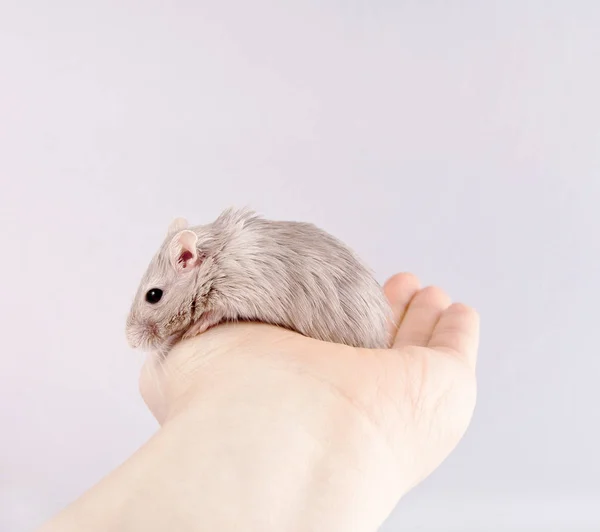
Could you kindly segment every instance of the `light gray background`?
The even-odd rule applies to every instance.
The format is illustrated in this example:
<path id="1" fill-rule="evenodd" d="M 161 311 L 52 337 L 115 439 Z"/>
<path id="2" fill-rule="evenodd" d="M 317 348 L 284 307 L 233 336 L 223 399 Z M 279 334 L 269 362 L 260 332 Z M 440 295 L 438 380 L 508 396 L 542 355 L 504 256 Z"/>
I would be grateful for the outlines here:
<path id="1" fill-rule="evenodd" d="M 383 279 L 397 271 L 410 270 L 480 310 L 483 319 L 478 405 L 472 427 L 457 450 L 434 475 L 402 501 L 384 531 L 600 530 L 600 467 L 598 310 L 600 257 L 598 239 L 600 184 L 600 2 L 432 2 L 384 1 L 206 2 L 192 1 L 34 2 L 1 0 L 0 11 L 1 333 L 0 415 L 1 439 L 0 531 L 27 531 L 69 502 L 135 451 L 157 428 L 136 392 L 142 356 L 127 349 L 123 322 L 138 280 L 173 215 L 184 215 L 196 224 L 209 221 L 227 205 L 251 205 L 271 218 L 307 220 L 319 224 L 352 245 Z"/>

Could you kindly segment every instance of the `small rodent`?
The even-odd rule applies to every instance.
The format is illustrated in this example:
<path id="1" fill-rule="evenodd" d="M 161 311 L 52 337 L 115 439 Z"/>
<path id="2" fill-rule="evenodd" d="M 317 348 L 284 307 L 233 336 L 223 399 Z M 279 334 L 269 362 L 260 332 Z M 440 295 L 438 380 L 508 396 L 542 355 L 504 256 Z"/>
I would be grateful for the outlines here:
<path id="1" fill-rule="evenodd" d="M 312 224 L 303 222 L 266 220 L 250 209 L 226 209 L 213 223 L 189 227 L 185 219 L 177 218 L 171 222 L 164 242 L 151 261 L 139 287 L 127 319 L 126 334 L 130 347 L 151 350 L 165 356 L 176 341 L 194 336 L 221 322 L 232 321 L 257 321 L 284 327 L 315 339 L 366 348 L 384 348 L 389 346 L 389 322 L 391 311 L 381 287 L 370 271 L 345 244 Z"/>

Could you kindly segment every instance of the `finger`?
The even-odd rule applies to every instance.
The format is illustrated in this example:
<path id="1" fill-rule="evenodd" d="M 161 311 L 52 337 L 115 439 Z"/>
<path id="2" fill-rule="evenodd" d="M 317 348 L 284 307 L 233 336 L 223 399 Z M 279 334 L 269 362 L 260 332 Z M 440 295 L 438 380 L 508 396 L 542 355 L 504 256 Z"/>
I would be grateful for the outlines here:
<path id="1" fill-rule="evenodd" d="M 459 303 L 455 303 L 444 311 L 437 324 L 434 330 L 428 345 L 431 348 L 446 351 L 465 360 L 470 366 L 474 368 L 476 364 L 477 353 L 479 345 L 480 323 L 480 319 L 478 313 L 472 308 L 466 305 Z"/>
<path id="2" fill-rule="evenodd" d="M 418 346 L 426 346 L 439 319 L 443 312 L 451 303 L 449 296 L 442 289 L 435 287 L 427 287 L 417 293 L 411 301 L 400 325 L 394 342 L 393 347 L 397 348 L 411 345 Z"/>
<path id="3" fill-rule="evenodd" d="M 392 322 L 390 325 L 390 330 L 391 338 L 395 338 L 399 326 L 404 316 L 409 303 L 420 288 L 420 284 L 419 280 L 415 275 L 408 273 L 398 273 L 388 279 L 384 285 L 384 292 L 390 304 L 392 311 Z"/>

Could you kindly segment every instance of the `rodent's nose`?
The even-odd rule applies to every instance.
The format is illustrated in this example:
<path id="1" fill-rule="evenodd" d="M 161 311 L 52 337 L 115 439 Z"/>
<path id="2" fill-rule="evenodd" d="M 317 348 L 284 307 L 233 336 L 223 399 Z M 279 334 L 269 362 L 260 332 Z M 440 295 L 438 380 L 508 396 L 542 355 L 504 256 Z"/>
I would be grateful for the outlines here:
<path id="1" fill-rule="evenodd" d="M 131 348 L 136 349 L 140 346 L 140 340 L 139 336 L 135 335 L 133 335 L 129 329 L 126 332 L 126 337 L 128 344 Z"/>
<path id="2" fill-rule="evenodd" d="M 130 319 L 127 323 L 125 334 L 128 344 L 131 348 L 135 349 L 139 348 L 142 342 L 142 336 L 139 332 L 139 328 L 134 325 Z"/>
<path id="3" fill-rule="evenodd" d="M 135 349 L 147 347 L 151 345 L 155 342 L 160 339 L 157 325 L 155 323 L 145 322 L 143 323 L 137 323 L 128 327 L 126 332 L 127 340 L 131 348 Z"/>
<path id="4" fill-rule="evenodd" d="M 128 343 L 131 348 L 136 349 L 140 347 L 141 343 L 139 340 L 140 339 L 135 339 L 128 337 Z"/>

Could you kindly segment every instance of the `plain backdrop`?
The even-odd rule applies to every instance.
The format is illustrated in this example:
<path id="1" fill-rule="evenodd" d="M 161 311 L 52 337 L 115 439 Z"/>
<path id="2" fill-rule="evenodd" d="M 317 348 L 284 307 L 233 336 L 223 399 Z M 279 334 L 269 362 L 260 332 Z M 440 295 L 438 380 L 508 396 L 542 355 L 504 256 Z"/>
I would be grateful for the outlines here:
<path id="1" fill-rule="evenodd" d="M 383 531 L 579 531 L 600 529 L 600 356 L 598 340 L 600 181 L 600 3 L 595 1 L 286 1 L 0 1 L 0 202 L 1 212 L 0 531 L 28 531 L 68 503 L 133 453 L 158 428 L 138 395 L 137 380 L 143 357 L 126 346 L 123 324 L 138 281 L 172 218 L 181 214 L 194 223 L 208 222 L 228 205 L 250 205 L 270 218 L 312 221 L 346 241 L 372 266 L 381 282 L 396 271 L 411 271 L 481 311 L 482 321 L 478 407 L 468 435 L 438 471 L 400 502 Z"/>

